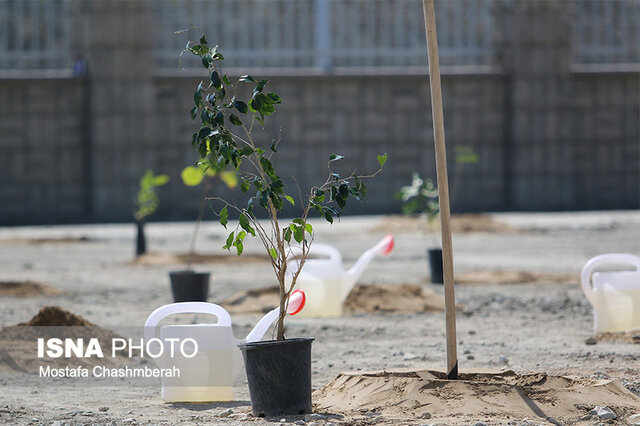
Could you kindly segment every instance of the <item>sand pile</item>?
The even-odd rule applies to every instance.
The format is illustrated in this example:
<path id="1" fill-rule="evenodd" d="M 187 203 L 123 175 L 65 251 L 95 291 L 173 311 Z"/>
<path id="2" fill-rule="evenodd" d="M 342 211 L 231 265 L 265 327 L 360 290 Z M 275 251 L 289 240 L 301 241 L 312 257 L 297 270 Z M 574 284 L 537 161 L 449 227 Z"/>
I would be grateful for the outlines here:
<path id="1" fill-rule="evenodd" d="M 477 214 L 461 214 L 451 216 L 451 229 L 452 233 L 460 233 L 491 232 L 507 233 L 522 232 L 520 230 L 504 223 L 497 221 L 489 215 Z M 385 232 L 398 232 L 417 231 L 432 232 L 425 218 L 418 216 L 393 215 L 384 217 L 381 221 L 374 229 L 374 231 Z M 439 235 L 439 227 L 436 231 Z"/>
<path id="2" fill-rule="evenodd" d="M 12 238 L 0 239 L 0 244 L 23 245 L 44 245 L 69 244 L 89 242 L 93 241 L 92 239 L 86 236 L 82 236 L 80 237 L 71 237 L 49 238 Z"/>
<path id="3" fill-rule="evenodd" d="M 344 302 L 344 312 L 349 313 L 404 313 L 440 311 L 444 310 L 444 297 L 420 285 L 405 284 L 393 285 L 365 284 L 357 284 Z M 278 303 L 278 289 L 274 287 L 270 287 L 237 292 L 220 304 L 231 314 L 242 314 L 265 313 L 276 307 Z"/>
<path id="4" fill-rule="evenodd" d="M 484 285 L 499 284 L 576 284 L 580 282 L 579 274 L 537 273 L 539 272 L 496 270 L 498 271 L 477 271 L 465 273 L 455 273 L 455 284 L 480 284 Z"/>
<path id="5" fill-rule="evenodd" d="M 600 333 L 595 336 L 595 340 L 599 342 L 618 342 L 636 344 L 640 344 L 640 327 L 625 332 L 613 333 Z"/>
<path id="6" fill-rule="evenodd" d="M 343 416 L 343 421 L 354 423 L 375 419 L 393 423 L 394 419 L 430 419 L 428 423 L 471 424 L 480 421 L 505 423 L 512 420 L 567 424 L 576 422 L 596 406 L 609 406 L 619 419 L 637 413 L 640 409 L 640 399 L 615 380 L 552 376 L 542 373 L 519 375 L 511 371 L 496 373 L 462 373 L 457 381 L 446 380 L 444 373 L 424 370 L 412 371 L 357 373 L 342 373 L 324 387 L 313 394 L 314 410 L 323 413 L 330 413 Z"/>
<path id="7" fill-rule="evenodd" d="M 111 331 L 97 326 L 79 316 L 55 306 L 45 306 L 34 317 L 27 322 L 4 328 L 0 331 L 0 371 L 11 370 L 26 373 L 37 373 L 40 366 L 50 366 L 54 368 L 74 367 L 78 366 L 91 367 L 97 365 L 102 365 L 110 367 L 129 363 L 130 359 L 123 357 L 110 358 L 112 339 L 121 337 Z M 89 339 L 97 338 L 105 355 L 103 359 L 91 358 L 63 358 L 37 357 L 37 338 L 59 338 L 63 340 L 67 338 L 78 339 L 82 337 L 87 344 Z"/>
<path id="8" fill-rule="evenodd" d="M 251 262 L 268 262 L 268 257 L 261 255 L 244 254 L 240 257 L 235 254 L 207 255 L 205 254 L 173 253 L 151 252 L 137 257 L 131 263 L 135 265 L 142 265 L 155 266 L 166 265 L 185 264 L 189 263 L 196 264 L 205 264 L 209 263 L 220 264 L 220 263 L 231 264 Z"/>
<path id="9" fill-rule="evenodd" d="M 16 281 L 6 281 L 4 282 L 0 282 L 0 297 L 26 297 L 49 296 L 54 296 L 63 295 L 62 291 L 49 285 L 37 282 L 29 281 L 20 282 Z"/>

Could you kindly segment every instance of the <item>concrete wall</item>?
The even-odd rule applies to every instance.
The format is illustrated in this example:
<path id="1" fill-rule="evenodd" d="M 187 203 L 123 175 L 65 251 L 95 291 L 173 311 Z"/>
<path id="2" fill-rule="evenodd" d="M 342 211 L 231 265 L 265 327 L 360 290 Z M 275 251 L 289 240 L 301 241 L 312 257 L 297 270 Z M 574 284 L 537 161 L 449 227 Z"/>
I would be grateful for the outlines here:
<path id="1" fill-rule="evenodd" d="M 640 80 L 638 72 L 576 68 L 570 61 L 571 2 L 522 1 L 499 3 L 495 11 L 498 24 L 495 37 L 500 52 L 492 69 L 444 70 L 443 89 L 453 211 L 613 209 L 640 207 Z M 197 159 L 190 146 L 190 136 L 196 127 L 188 113 L 198 79 L 176 70 L 174 74 L 159 73 L 153 66 L 152 15 L 146 2 L 83 1 L 75 16 L 73 47 L 89 61 L 89 78 L 32 78 L 26 75 L 0 79 L 0 224 L 59 223 L 82 221 L 129 221 L 138 180 L 146 168 L 171 175 L 171 184 L 160 189 L 161 207 L 153 219 L 191 219 L 196 216 L 201 190 L 184 188 L 179 179 L 180 170 Z M 432 128 L 426 75 L 266 76 L 285 102 L 269 121 L 261 140 L 267 141 L 282 128 L 282 143 L 277 162 L 283 177 L 295 175 L 302 191 L 326 177 L 326 159 L 333 151 L 346 156 L 343 169 L 372 170 L 378 153 L 389 152 L 389 162 L 383 174 L 369 184 L 370 201 L 349 206 L 346 213 L 398 213 L 400 205 L 391 197 L 403 185 L 408 184 L 412 170 L 435 178 Z M 481 161 L 460 168 L 453 160 L 456 145 L 473 146 Z"/>

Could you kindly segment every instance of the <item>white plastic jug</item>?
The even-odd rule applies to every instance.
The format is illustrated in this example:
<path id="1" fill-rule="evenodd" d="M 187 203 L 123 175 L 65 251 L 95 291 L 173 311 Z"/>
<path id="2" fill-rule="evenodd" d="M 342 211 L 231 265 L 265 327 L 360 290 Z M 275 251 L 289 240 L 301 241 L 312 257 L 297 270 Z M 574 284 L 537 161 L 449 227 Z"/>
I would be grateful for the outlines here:
<path id="1" fill-rule="evenodd" d="M 199 402 L 230 401 L 234 400 L 233 383 L 243 364 L 241 353 L 237 348 L 238 340 L 233 336 L 230 316 L 224 308 L 214 304 L 202 302 L 182 302 L 162 306 L 149 315 L 145 325 L 145 341 L 158 337 L 156 329 L 161 320 L 171 315 L 177 314 L 194 313 L 209 314 L 217 317 L 217 324 L 165 325 L 160 328 L 159 338 L 164 342 L 168 339 L 183 339 L 192 338 L 198 343 L 198 354 L 192 358 L 187 358 L 178 352 L 171 358 L 167 350 L 156 362 L 160 368 L 170 368 L 174 366 L 180 371 L 180 377 L 168 378 L 163 377 L 161 396 L 165 402 Z"/>
<path id="2" fill-rule="evenodd" d="M 612 253 L 597 256 L 589 260 L 584 266 L 581 274 L 582 288 L 587 298 L 594 308 L 594 332 L 619 332 L 629 330 L 640 326 L 640 257 L 629 254 Z M 635 270 L 611 271 L 596 271 L 604 268 L 623 265 L 630 266 Z"/>
<path id="3" fill-rule="evenodd" d="M 394 246 L 394 240 L 392 235 L 387 235 L 381 241 L 361 255 L 352 268 L 347 271 L 343 270 L 342 256 L 336 248 L 327 244 L 315 243 L 311 245 L 309 255 L 314 256 L 327 256 L 323 258 L 314 258 L 306 260 L 297 279 L 296 288 L 303 290 L 307 297 L 307 302 L 304 309 L 299 316 L 304 317 L 334 317 L 341 316 L 343 312 L 343 303 L 353 288 L 355 284 L 373 258 L 380 253 L 385 255 L 391 252 Z M 298 269 L 297 260 L 288 260 L 288 283 L 290 283 L 292 274 Z"/>
<path id="4" fill-rule="evenodd" d="M 154 338 L 158 338 L 163 342 L 171 343 L 171 338 L 181 342 L 189 338 L 195 340 L 198 347 L 197 354 L 189 358 L 194 351 L 193 345 L 185 351 L 186 357 L 179 351 L 174 352 L 173 357 L 168 350 L 155 360 L 160 368 L 171 368 L 175 366 L 180 372 L 180 377 L 162 377 L 161 397 L 166 402 L 221 402 L 234 400 L 233 383 L 244 364 L 238 344 L 244 342 L 254 342 L 260 340 L 274 321 L 278 318 L 280 311 L 278 307 L 265 314 L 254 327 L 244 340 L 236 339 L 232 331 L 231 319 L 227 311 L 219 305 L 202 302 L 181 302 L 162 306 L 151 312 L 145 324 L 144 335 L 146 343 Z M 158 337 L 157 326 L 165 318 L 171 315 L 189 313 L 211 314 L 217 318 L 216 324 L 166 325 L 161 327 Z M 287 308 L 288 315 L 295 315 L 304 308 L 306 300 L 305 293 L 299 289 L 291 294 Z"/>

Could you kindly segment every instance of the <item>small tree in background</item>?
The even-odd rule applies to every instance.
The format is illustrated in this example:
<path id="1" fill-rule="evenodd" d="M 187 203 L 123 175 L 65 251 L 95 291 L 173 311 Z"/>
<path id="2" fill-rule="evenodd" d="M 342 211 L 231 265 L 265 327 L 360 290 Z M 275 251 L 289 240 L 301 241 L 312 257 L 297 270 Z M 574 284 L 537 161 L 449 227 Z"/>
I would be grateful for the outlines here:
<path id="1" fill-rule="evenodd" d="M 147 217 L 154 213 L 157 209 L 159 205 L 159 198 L 156 192 L 156 188 L 164 185 L 169 182 L 169 177 L 165 174 L 155 175 L 151 169 L 147 169 L 140 180 L 140 186 L 135 201 L 135 208 L 133 215 L 137 225 L 136 257 L 146 253 L 146 240 L 144 232 L 144 225 Z"/>
<path id="2" fill-rule="evenodd" d="M 191 187 L 203 184 L 201 201 L 193 231 L 190 241 L 190 249 L 188 259 L 187 269 L 191 271 L 191 266 L 195 253 L 195 249 L 197 238 L 204 213 L 206 201 L 216 176 L 230 189 L 237 187 L 238 183 L 238 177 L 234 170 L 225 170 L 218 168 L 208 167 L 200 162 L 194 166 L 187 166 L 181 173 L 181 177 L 184 184 Z"/>

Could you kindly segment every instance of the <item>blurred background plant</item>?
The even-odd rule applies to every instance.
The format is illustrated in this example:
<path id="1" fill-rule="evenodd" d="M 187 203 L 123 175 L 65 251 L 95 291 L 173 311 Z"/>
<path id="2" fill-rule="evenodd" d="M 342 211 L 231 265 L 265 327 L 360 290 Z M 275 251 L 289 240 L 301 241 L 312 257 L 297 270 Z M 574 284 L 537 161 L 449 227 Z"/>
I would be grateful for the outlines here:
<path id="1" fill-rule="evenodd" d="M 193 187 L 203 184 L 201 201 L 193 232 L 190 241 L 190 247 L 188 259 L 187 269 L 191 271 L 191 266 L 195 252 L 195 247 L 200 227 L 204 214 L 206 200 L 213 185 L 216 175 L 230 190 L 238 186 L 238 176 L 234 170 L 226 170 L 221 167 L 213 167 L 209 165 L 205 166 L 202 162 L 198 162 L 195 166 L 188 166 L 182 170 L 181 177 L 184 184 L 189 187 Z"/>
<path id="2" fill-rule="evenodd" d="M 403 187 L 396 193 L 395 198 L 403 202 L 402 213 L 409 215 L 424 215 L 427 220 L 429 231 L 435 241 L 438 241 L 436 234 L 436 222 L 439 218 L 438 189 L 431 179 L 423 180 L 417 172 L 413 172 L 411 184 Z"/>
<path id="3" fill-rule="evenodd" d="M 169 182 L 169 176 L 165 174 L 155 175 L 151 169 L 147 169 L 140 180 L 140 186 L 135 201 L 135 210 L 133 214 L 137 225 L 136 256 L 146 253 L 146 240 L 144 232 L 144 225 L 146 218 L 155 212 L 159 205 L 159 198 L 156 192 L 156 188 L 164 185 Z"/>

